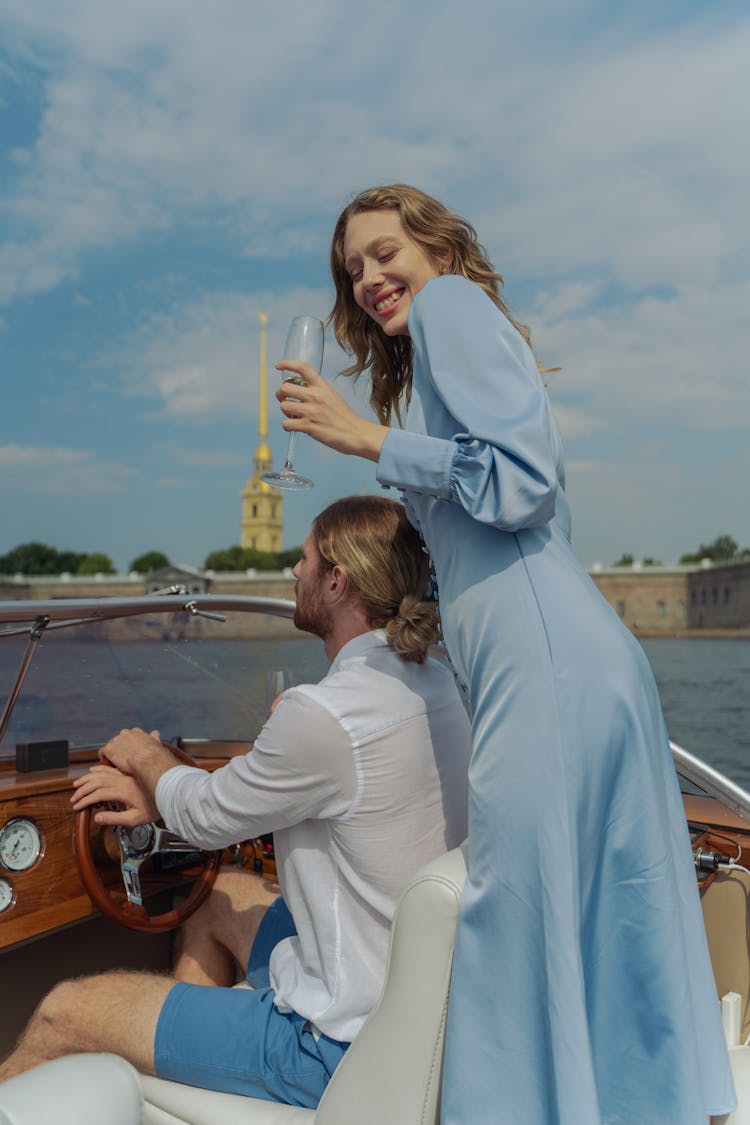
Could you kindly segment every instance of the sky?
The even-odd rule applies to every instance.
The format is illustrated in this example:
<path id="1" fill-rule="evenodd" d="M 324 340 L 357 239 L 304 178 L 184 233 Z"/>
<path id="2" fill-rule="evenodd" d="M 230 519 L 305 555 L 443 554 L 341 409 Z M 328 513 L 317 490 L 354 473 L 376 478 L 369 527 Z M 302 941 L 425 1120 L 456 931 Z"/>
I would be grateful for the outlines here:
<path id="1" fill-rule="evenodd" d="M 549 391 L 565 442 L 574 545 L 585 565 L 614 563 L 624 552 L 669 563 L 723 533 L 750 547 L 750 223 L 747 216 L 750 193 L 750 11 L 745 0 L 611 2 L 542 0 L 418 0 L 359 5 L 343 0 L 262 4 L 248 0 L 65 0 L 0 0 L 0 555 L 32 539 L 66 550 L 106 552 L 122 571 L 144 550 L 163 550 L 173 562 L 200 567 L 210 551 L 240 542 L 241 496 L 258 440 L 259 312 L 268 314 L 269 382 L 292 316 L 305 312 L 325 319 L 333 301 L 327 254 L 335 218 L 354 193 L 373 184 L 400 181 L 420 186 L 471 221 L 505 282 L 504 296 L 516 318 L 529 325 L 539 362 L 562 369 L 549 377 Z M 285 547 L 300 544 L 315 513 L 337 496 L 378 489 L 373 465 L 332 453 L 303 437 L 297 441 L 296 463 L 317 487 L 285 498 Z M 272 398 L 268 439 L 279 466 L 287 442 Z M 327 337 L 323 374 L 333 379 L 347 359 Z M 363 380 L 353 400 L 367 413 Z"/>

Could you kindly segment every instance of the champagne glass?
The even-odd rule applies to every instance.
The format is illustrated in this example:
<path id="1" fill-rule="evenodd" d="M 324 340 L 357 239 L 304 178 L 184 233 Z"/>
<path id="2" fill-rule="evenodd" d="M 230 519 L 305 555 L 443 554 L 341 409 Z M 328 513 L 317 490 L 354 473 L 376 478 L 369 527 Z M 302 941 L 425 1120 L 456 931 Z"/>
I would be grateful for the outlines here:
<path id="1" fill-rule="evenodd" d="M 324 324 L 316 318 L 308 316 L 299 316 L 292 320 L 285 344 L 284 358 L 305 362 L 319 372 L 322 366 L 324 339 Z M 285 463 L 282 469 L 263 474 L 261 479 L 278 488 L 290 490 L 300 490 L 313 487 L 314 481 L 297 473 L 293 464 L 295 433 L 290 432 Z M 283 380 L 305 386 L 306 382 L 302 377 L 290 372 L 283 372 L 282 376 Z"/>
<path id="2" fill-rule="evenodd" d="M 266 710 L 267 715 L 271 714 L 281 695 L 290 687 L 294 685 L 294 680 L 288 670 L 270 670 L 266 672 L 266 692 L 265 696 Z"/>

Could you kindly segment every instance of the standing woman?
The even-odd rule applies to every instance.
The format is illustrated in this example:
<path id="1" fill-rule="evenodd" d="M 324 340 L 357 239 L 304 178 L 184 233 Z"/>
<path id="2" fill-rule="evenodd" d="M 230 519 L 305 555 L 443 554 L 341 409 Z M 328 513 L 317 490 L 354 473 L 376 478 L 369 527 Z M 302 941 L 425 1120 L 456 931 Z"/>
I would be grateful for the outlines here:
<path id="1" fill-rule="evenodd" d="M 461 908 L 451 989 L 443 1093 L 444 1125 L 706 1125 L 707 1115 L 732 1111 L 734 1095 L 702 920 L 685 818 L 655 684 L 641 647 L 604 600 L 571 549 L 560 438 L 525 329 L 514 322 L 499 295 L 500 282 L 469 224 L 414 187 L 395 185 L 364 191 L 345 208 L 334 231 L 331 256 L 336 298 L 332 320 L 337 339 L 355 358 L 346 375 L 369 372 L 378 424 L 359 417 L 332 387 L 307 366 L 285 360 L 278 367 L 303 374 L 310 384 L 278 390 L 287 429 L 306 433 L 338 451 L 376 461 L 379 482 L 401 489 L 410 518 L 422 534 L 436 571 L 445 641 L 457 676 L 468 692 L 474 736 L 470 770 L 469 871 Z"/>

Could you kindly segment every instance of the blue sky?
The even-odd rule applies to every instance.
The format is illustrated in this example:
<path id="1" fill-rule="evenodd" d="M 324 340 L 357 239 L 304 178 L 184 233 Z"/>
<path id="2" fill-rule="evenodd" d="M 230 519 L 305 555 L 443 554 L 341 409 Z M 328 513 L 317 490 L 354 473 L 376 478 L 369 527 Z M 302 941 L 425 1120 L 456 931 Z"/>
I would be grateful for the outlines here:
<path id="1" fill-rule="evenodd" d="M 250 0 L 66 0 L 0 0 L 0 554 L 33 538 L 63 549 L 107 552 L 123 570 L 142 550 L 162 549 L 175 561 L 200 566 L 210 550 L 239 541 L 240 499 L 257 441 L 258 312 L 269 316 L 269 362 L 278 358 L 290 316 L 303 312 L 326 317 L 332 298 L 326 258 L 334 219 L 352 194 L 370 184 L 398 180 L 417 184 L 471 219 L 505 281 L 506 301 L 531 331 L 540 361 L 563 368 L 549 382 L 566 447 L 575 545 L 585 564 L 612 562 L 624 552 L 670 561 L 725 532 L 750 546 L 750 370 L 750 149 L 748 138 L 750 14 L 745 1 L 704 3 L 466 0 L 356 5 L 340 0 L 261 5 Z M 372 466 L 322 450 L 303 438 L 298 442 L 297 463 L 318 487 L 285 500 L 286 546 L 301 542 L 313 514 L 336 496 L 377 487 Z M 278 415 L 271 411 L 270 442 L 280 464 L 285 444 Z M 329 341 L 323 373 L 332 377 L 346 360 Z"/>

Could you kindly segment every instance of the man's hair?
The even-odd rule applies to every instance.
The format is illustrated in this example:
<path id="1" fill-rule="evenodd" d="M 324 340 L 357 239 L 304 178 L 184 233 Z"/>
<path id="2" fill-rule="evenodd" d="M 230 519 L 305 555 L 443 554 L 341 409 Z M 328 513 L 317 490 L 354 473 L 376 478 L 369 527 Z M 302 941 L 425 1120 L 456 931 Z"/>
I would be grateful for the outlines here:
<path id="1" fill-rule="evenodd" d="M 439 634 L 435 605 L 423 600 L 429 583 L 429 561 L 421 537 L 409 522 L 402 504 L 377 496 L 351 496 L 334 502 L 314 519 L 312 533 L 323 567 L 329 569 L 336 565 L 343 567 L 348 575 L 348 589 L 362 601 L 370 626 L 384 629 L 394 649 L 407 661 L 424 662 L 429 648 Z"/>

